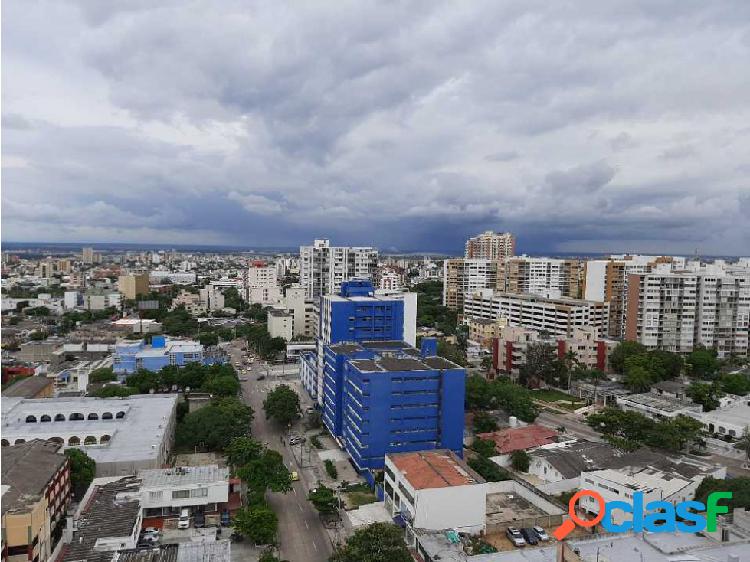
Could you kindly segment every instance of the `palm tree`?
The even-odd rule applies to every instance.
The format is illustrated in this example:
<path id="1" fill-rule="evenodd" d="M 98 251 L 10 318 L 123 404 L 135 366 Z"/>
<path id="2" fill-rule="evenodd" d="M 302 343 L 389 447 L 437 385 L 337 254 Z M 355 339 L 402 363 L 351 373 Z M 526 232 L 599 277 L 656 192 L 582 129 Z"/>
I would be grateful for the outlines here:
<path id="1" fill-rule="evenodd" d="M 740 449 L 745 451 L 745 460 L 744 467 L 747 468 L 750 464 L 750 426 L 746 426 L 743 432 L 743 436 L 739 438 L 737 443 L 735 444 L 735 448 Z"/>

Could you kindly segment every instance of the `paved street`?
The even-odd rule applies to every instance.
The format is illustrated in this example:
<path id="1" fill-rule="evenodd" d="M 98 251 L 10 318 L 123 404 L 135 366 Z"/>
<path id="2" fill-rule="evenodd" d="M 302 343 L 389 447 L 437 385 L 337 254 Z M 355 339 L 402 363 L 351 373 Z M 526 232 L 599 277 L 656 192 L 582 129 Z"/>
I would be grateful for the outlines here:
<path id="1" fill-rule="evenodd" d="M 280 452 L 290 470 L 297 470 L 301 480 L 293 483 L 293 490 L 287 494 L 269 493 L 269 502 L 279 519 L 279 530 L 281 558 L 294 562 L 322 562 L 327 560 L 332 551 L 329 537 L 321 523 L 317 512 L 306 499 L 310 485 L 305 481 L 305 474 L 296 464 L 288 445 L 282 445 L 280 441 L 283 432 L 265 419 L 262 404 L 268 392 L 277 384 L 289 381 L 277 380 L 273 375 L 262 381 L 257 380 L 258 376 L 266 374 L 266 367 L 259 364 L 254 364 L 250 373 L 239 372 L 241 378 L 248 378 L 242 384 L 243 400 L 252 407 L 255 415 L 252 425 L 252 436 L 262 442 L 267 442 L 270 447 Z M 232 363 L 236 365 L 245 359 L 245 355 L 237 345 L 229 349 L 232 359 Z M 303 411 L 306 406 L 303 397 L 303 401 Z"/>

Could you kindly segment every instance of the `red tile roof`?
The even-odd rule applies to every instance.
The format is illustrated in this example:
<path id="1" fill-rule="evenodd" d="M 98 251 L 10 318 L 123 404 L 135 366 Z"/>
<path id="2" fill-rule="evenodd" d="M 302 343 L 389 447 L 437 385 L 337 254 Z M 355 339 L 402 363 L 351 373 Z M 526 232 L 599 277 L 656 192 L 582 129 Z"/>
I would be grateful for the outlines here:
<path id="1" fill-rule="evenodd" d="M 444 450 L 435 450 L 410 453 L 403 453 L 388 455 L 391 461 L 411 485 L 416 490 L 448 487 L 474 484 L 483 482 L 482 478 L 477 475 L 460 459 L 452 451 Z"/>
<path id="2" fill-rule="evenodd" d="M 557 432 L 551 429 L 537 425 L 528 425 L 528 426 L 517 428 L 511 428 L 490 433 L 485 433 L 477 434 L 477 437 L 484 440 L 491 440 L 495 442 L 497 452 L 500 454 L 508 454 L 518 450 L 526 450 L 555 442 Z"/>

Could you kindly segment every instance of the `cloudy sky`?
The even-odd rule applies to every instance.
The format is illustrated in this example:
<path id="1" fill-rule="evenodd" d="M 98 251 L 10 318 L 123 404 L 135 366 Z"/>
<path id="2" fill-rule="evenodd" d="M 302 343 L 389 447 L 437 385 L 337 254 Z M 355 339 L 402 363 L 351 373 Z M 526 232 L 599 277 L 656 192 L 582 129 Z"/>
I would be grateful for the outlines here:
<path id="1" fill-rule="evenodd" d="M 115 242 L 266 245 L 294 245 L 323 236 L 343 245 L 371 243 L 382 248 L 459 251 L 466 236 L 487 229 L 516 231 L 521 252 L 629 251 L 718 254 L 750 254 L 750 3 L 746 0 L 539 1 L 299 2 L 105 0 L 4 0 L 2 26 L 2 236 L 5 241 Z"/>

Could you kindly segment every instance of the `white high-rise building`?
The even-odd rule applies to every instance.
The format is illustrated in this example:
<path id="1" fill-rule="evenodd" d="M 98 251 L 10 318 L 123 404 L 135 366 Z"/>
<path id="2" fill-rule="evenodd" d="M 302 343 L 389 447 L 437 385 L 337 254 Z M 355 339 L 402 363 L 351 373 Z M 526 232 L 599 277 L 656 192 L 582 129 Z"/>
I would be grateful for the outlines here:
<path id="1" fill-rule="evenodd" d="M 355 278 L 362 279 L 372 279 L 377 266 L 378 256 L 378 251 L 371 247 L 331 247 L 328 239 L 315 239 L 313 246 L 300 246 L 300 284 L 305 288 L 307 297 L 315 299 L 328 294 L 337 294 L 340 290 L 342 282 Z"/>
<path id="2" fill-rule="evenodd" d="M 247 301 L 250 303 L 257 303 L 265 305 L 277 304 L 281 298 L 281 289 L 277 280 L 277 269 L 274 265 L 254 264 L 249 267 L 247 274 L 247 282 L 246 286 L 247 294 Z"/>

